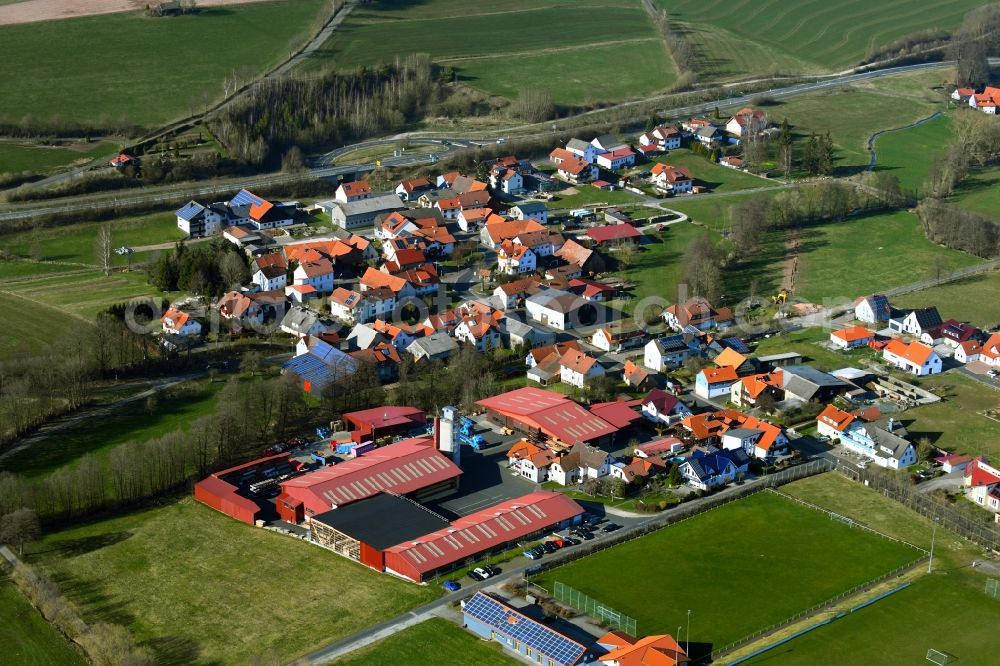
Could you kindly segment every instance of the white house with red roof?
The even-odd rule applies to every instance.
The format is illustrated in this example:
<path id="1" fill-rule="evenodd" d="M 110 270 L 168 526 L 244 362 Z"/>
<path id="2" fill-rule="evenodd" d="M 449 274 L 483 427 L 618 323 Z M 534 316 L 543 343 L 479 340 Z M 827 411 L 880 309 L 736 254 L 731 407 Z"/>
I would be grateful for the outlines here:
<path id="1" fill-rule="evenodd" d="M 319 292 L 327 293 L 333 291 L 334 285 L 334 267 L 332 262 L 325 258 L 320 258 L 314 261 L 305 261 L 298 266 L 293 273 L 293 284 L 313 286 Z"/>
<path id="2" fill-rule="evenodd" d="M 889 363 L 900 369 L 915 375 L 923 376 L 942 372 L 942 360 L 931 348 L 916 341 L 905 343 L 897 339 L 889 341 L 883 350 L 883 358 Z"/>
<path id="3" fill-rule="evenodd" d="M 708 412 L 687 417 L 681 421 L 682 427 L 690 433 L 692 438 L 705 444 L 718 445 L 727 450 L 742 449 L 749 455 L 761 459 L 769 459 L 787 452 L 788 440 L 782 428 L 770 423 L 736 410 L 724 409 L 714 412 Z"/>
<path id="4" fill-rule="evenodd" d="M 989 338 L 983 343 L 979 352 L 979 356 L 978 360 L 988 366 L 995 368 L 1000 368 L 1000 332 L 991 334 Z"/>
<path id="5" fill-rule="evenodd" d="M 434 185 L 427 177 L 417 177 L 415 178 L 407 179 L 400 182 L 394 190 L 396 195 L 404 201 L 409 201 L 418 199 L 420 195 L 429 190 L 434 189 Z"/>
<path id="6" fill-rule="evenodd" d="M 605 369 L 595 358 L 576 349 L 568 349 L 561 357 L 559 365 L 561 382 L 580 388 L 585 388 L 594 378 L 605 375 Z"/>
<path id="7" fill-rule="evenodd" d="M 963 103 L 968 103 L 970 98 L 975 94 L 974 88 L 968 87 L 959 87 L 950 95 L 951 99 Z"/>
<path id="8" fill-rule="evenodd" d="M 979 456 L 966 466 L 963 486 L 967 488 L 967 496 L 973 502 L 994 513 L 1000 513 L 1000 470 L 990 465 L 984 457 Z"/>
<path id="9" fill-rule="evenodd" d="M 359 180 L 350 182 L 342 182 L 339 186 L 335 194 L 335 200 L 345 203 L 366 199 L 372 196 L 371 190 L 369 184 L 364 180 Z"/>
<path id="10" fill-rule="evenodd" d="M 169 307 L 161 318 L 162 332 L 176 335 L 187 336 L 196 336 L 201 334 L 202 327 L 200 322 L 195 319 L 188 313 Z"/>
<path id="11" fill-rule="evenodd" d="M 692 414 L 691 410 L 676 396 L 654 387 L 643 399 L 641 405 L 641 413 L 647 420 L 669 426 L 673 425 Z"/>
<path id="12" fill-rule="evenodd" d="M 867 346 L 867 344 L 875 339 L 875 333 L 866 328 L 859 326 L 853 326 L 831 332 L 830 337 L 830 343 L 833 347 L 844 350 Z"/>
<path id="13" fill-rule="evenodd" d="M 985 86 L 983 93 L 975 93 L 970 96 L 968 102 L 971 107 L 988 114 L 993 115 L 997 114 L 997 107 L 1000 106 L 1000 88 Z"/>
<path id="14" fill-rule="evenodd" d="M 645 153 L 660 151 L 666 151 L 672 149 L 680 148 L 682 143 L 682 133 L 676 126 L 659 126 L 638 136 L 638 150 Z"/>
<path id="15" fill-rule="evenodd" d="M 508 467 L 520 476 L 536 483 L 544 483 L 548 478 L 548 468 L 556 458 L 554 452 L 545 446 L 532 443 L 526 439 L 522 439 L 511 447 L 506 454 L 508 461 Z"/>
<path id="16" fill-rule="evenodd" d="M 573 184 L 577 184 L 589 182 L 597 178 L 598 168 L 593 164 L 565 149 L 557 148 L 550 153 L 550 160 L 556 167 L 558 177 Z"/>
<path id="17" fill-rule="evenodd" d="M 685 167 L 676 167 L 666 164 L 658 163 L 652 167 L 650 179 L 653 185 L 662 190 L 677 193 L 690 193 L 693 189 L 693 177 L 690 171 Z"/>
<path id="18" fill-rule="evenodd" d="M 498 271 L 506 275 L 515 275 L 534 272 L 537 266 L 537 255 L 529 248 L 508 240 L 501 243 L 497 251 Z"/>
<path id="19" fill-rule="evenodd" d="M 816 418 L 817 424 L 817 434 L 828 437 L 832 439 L 840 439 L 844 433 L 861 427 L 863 422 L 857 417 L 849 412 L 842 410 L 831 404 L 826 407 Z"/>
<path id="20" fill-rule="evenodd" d="M 596 159 L 597 165 L 603 168 L 611 170 L 617 170 L 635 164 L 636 155 L 630 148 L 626 147 L 599 154 Z"/>
<path id="21" fill-rule="evenodd" d="M 745 134 L 752 134 L 763 131 L 767 126 L 767 115 L 762 111 L 754 109 L 750 107 L 744 107 L 735 113 L 725 125 L 725 132 L 739 137 Z"/>

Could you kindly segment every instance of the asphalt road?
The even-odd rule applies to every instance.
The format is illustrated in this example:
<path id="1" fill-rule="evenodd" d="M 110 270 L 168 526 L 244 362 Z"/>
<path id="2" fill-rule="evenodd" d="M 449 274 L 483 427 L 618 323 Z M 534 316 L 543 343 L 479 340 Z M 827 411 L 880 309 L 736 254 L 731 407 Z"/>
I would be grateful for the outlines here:
<path id="1" fill-rule="evenodd" d="M 191 198 L 230 192 L 240 187 L 265 187 L 302 178 L 301 174 L 271 173 L 197 187 L 186 185 L 133 194 L 78 197 L 67 197 L 58 202 L 46 201 L 6 207 L 0 214 L 0 222 L 19 220 L 41 215 L 63 213 L 84 213 L 90 210 L 116 205 L 128 206 L 176 199 L 180 197 Z M 725 99 L 663 110 L 659 115 L 667 119 L 688 117 L 710 112 L 721 104 L 728 106 L 747 105 L 755 96 L 764 95 L 779 99 L 813 92 L 853 82 L 913 72 L 949 67 L 953 64 L 949 61 L 886 68 L 865 72 L 842 75 L 819 81 L 801 83 L 746 95 L 736 95 Z M 330 165 L 338 156 L 366 147 L 394 144 L 400 137 L 396 136 L 362 142 L 326 153 L 315 161 L 315 166 L 305 174 L 315 178 L 327 178 L 370 171 L 375 168 L 374 163 L 342 166 Z M 407 134 L 411 143 L 448 141 L 454 148 L 493 144 L 512 130 L 535 126 L 520 126 L 464 137 L 435 136 L 436 133 Z M 436 159 L 433 154 L 412 152 L 400 156 L 383 159 L 382 166 L 390 167 L 409 166 L 431 163 Z M 646 99 L 617 105 L 621 108 L 650 101 Z M 541 130 L 546 124 L 539 125 L 539 135 L 551 134 L 553 130 Z"/>

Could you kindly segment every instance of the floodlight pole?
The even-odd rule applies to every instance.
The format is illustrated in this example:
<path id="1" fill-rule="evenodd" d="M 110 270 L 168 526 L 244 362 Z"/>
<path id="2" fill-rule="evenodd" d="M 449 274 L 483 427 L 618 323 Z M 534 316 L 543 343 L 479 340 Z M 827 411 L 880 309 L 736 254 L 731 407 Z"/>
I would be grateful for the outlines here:
<path id="1" fill-rule="evenodd" d="M 928 569 L 928 574 L 932 573 L 932 569 L 934 549 L 936 534 L 936 528 L 938 519 L 936 517 L 932 525 L 932 539 L 929 556 Z"/>
<path id="2" fill-rule="evenodd" d="M 689 654 L 689 649 L 690 627 L 691 609 L 687 609 L 687 626 L 685 646 L 685 652 Z"/>

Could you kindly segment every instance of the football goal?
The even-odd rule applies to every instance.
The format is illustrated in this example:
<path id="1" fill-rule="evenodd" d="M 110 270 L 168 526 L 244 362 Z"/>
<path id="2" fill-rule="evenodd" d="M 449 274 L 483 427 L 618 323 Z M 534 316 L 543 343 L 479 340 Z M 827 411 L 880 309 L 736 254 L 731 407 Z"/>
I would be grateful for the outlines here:
<path id="1" fill-rule="evenodd" d="M 929 649 L 926 656 L 927 661 L 937 664 L 939 666 L 944 666 L 949 663 L 949 655 L 943 652 L 933 649 Z"/>

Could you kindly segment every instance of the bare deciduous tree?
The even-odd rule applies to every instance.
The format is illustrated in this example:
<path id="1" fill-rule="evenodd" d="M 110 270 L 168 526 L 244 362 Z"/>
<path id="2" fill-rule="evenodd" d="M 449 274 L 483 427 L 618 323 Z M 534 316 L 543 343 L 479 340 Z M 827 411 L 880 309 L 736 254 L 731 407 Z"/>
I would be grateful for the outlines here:
<path id="1" fill-rule="evenodd" d="M 105 275 L 110 275 L 112 264 L 113 242 L 111 228 L 109 224 L 105 223 L 99 227 L 96 243 L 96 254 L 98 265 Z"/>
<path id="2" fill-rule="evenodd" d="M 33 509 L 22 508 L 0 517 L 0 541 L 18 549 L 19 554 L 23 554 L 24 545 L 34 542 L 41 536 L 41 528 L 37 513 Z"/>

